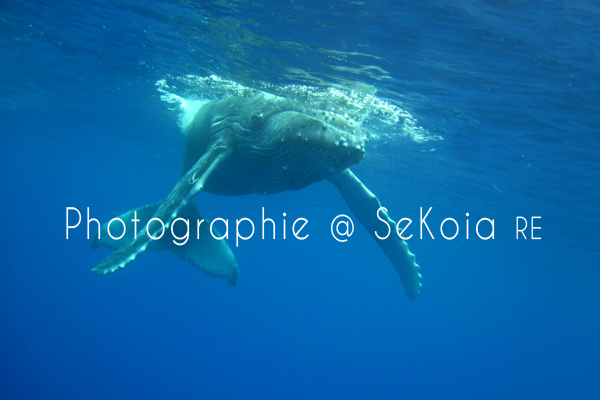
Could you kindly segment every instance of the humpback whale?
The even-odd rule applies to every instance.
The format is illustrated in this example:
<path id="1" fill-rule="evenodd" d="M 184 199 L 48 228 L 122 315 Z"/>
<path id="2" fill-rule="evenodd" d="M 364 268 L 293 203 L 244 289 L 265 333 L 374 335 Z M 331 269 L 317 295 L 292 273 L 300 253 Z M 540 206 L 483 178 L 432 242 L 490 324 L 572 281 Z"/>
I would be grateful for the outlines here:
<path id="1" fill-rule="evenodd" d="M 163 201 L 134 209 L 118 216 L 123 222 L 136 218 L 144 223 L 154 218 L 160 219 L 168 229 L 178 217 L 193 220 L 203 219 L 193 200 L 194 195 L 202 191 L 223 195 L 239 195 L 251 193 L 267 194 L 301 189 L 315 182 L 327 179 L 336 186 L 354 215 L 375 239 L 398 273 L 408 296 L 413 300 L 420 294 L 422 278 L 419 267 L 405 242 L 397 235 L 391 235 L 385 240 L 377 239 L 374 232 L 383 219 L 391 226 L 397 225 L 381 208 L 379 200 L 348 168 L 364 158 L 366 137 L 360 125 L 346 117 L 304 106 L 295 101 L 263 92 L 252 97 L 229 97 L 219 101 L 210 101 L 203 104 L 185 129 L 186 137 L 181 176 L 171 192 Z M 174 246 L 170 240 L 152 240 L 165 230 L 160 224 L 152 224 L 137 232 L 128 225 L 123 239 L 116 241 L 106 234 L 107 223 L 100 227 L 105 234 L 92 239 L 92 247 L 103 246 L 116 250 L 91 270 L 98 274 L 107 274 L 121 269 L 146 250 L 169 250 L 209 274 L 226 279 L 235 285 L 238 275 L 238 264 L 226 241 L 214 239 L 207 224 L 200 225 L 199 240 L 191 240 L 182 246 Z"/>

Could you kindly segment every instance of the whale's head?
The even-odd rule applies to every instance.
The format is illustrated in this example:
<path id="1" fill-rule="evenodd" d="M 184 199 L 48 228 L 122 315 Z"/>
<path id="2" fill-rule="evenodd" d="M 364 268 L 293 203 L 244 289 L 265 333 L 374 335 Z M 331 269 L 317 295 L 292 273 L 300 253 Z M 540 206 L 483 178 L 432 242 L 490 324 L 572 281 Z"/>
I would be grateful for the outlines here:
<path id="1" fill-rule="evenodd" d="M 338 172 L 360 161 L 365 157 L 365 146 L 366 138 L 358 125 L 350 120 L 329 112 L 312 112 L 308 113 L 292 110 L 276 112 L 266 119 L 261 130 L 261 134 L 264 147 L 275 149 L 285 155 L 285 159 L 295 159 L 303 161 L 307 169 L 315 168 L 321 174 L 330 174 Z"/>
<path id="2" fill-rule="evenodd" d="M 301 188 L 326 178 L 364 159 L 366 138 L 360 126 L 348 118 L 332 113 L 308 108 L 286 99 L 264 93 L 250 98 L 232 97 L 217 103 L 210 103 L 200 111 L 189 129 L 184 158 L 184 172 L 206 151 L 210 142 L 227 136 L 229 153 L 227 159 L 222 161 L 206 183 L 205 190 L 219 194 L 272 193 Z"/>

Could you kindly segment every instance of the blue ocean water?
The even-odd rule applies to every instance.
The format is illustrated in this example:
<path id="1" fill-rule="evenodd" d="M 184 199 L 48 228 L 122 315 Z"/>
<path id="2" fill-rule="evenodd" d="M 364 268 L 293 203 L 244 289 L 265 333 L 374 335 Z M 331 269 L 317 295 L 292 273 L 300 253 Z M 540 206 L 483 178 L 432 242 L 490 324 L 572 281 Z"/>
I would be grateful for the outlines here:
<path id="1" fill-rule="evenodd" d="M 600 147 L 598 132 L 600 109 L 600 7 L 593 1 L 462 1 L 458 2 L 334 1 L 161 1 L 4 1 L 0 5 L 0 104 L 2 205 L 0 303 L 0 397 L 8 399 L 203 398 L 599 398 L 600 389 L 600 267 L 597 241 Z M 310 104 L 331 107 L 361 121 L 370 136 L 366 159 L 352 168 L 396 219 L 408 217 L 418 222 L 420 208 L 432 208 L 430 222 L 435 238 L 409 240 L 423 273 L 423 292 L 415 302 L 407 299 L 399 278 L 377 245 L 360 226 L 346 245 L 334 241 L 328 229 L 334 215 L 350 212 L 333 185 L 323 181 L 300 191 L 267 196 L 220 197 L 202 192 L 195 200 L 206 217 L 261 219 L 262 207 L 276 220 L 307 217 L 310 236 L 306 241 L 253 239 L 232 247 L 241 267 L 237 287 L 205 275 L 169 253 L 145 253 L 123 271 L 100 278 L 88 271 L 111 252 L 91 249 L 83 227 L 65 239 L 65 207 L 76 207 L 105 222 L 123 211 L 165 198 L 179 176 L 183 146 L 180 97 L 217 99 L 252 90 L 263 90 Z M 515 217 L 541 216 L 540 240 L 515 239 Z M 473 234 L 479 218 L 495 219 L 495 238 L 484 242 Z M 438 226 L 447 217 L 461 224 L 457 239 L 443 240 Z M 471 237 L 464 236 L 468 212 Z"/>

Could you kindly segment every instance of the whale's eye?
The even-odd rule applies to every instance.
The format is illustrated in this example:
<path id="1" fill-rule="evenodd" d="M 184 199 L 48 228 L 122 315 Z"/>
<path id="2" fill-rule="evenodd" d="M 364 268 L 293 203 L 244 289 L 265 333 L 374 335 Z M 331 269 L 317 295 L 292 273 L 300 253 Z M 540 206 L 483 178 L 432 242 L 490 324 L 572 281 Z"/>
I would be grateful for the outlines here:
<path id="1" fill-rule="evenodd" d="M 250 118 L 252 123 L 253 124 L 257 124 L 261 122 L 264 118 L 263 114 L 261 113 L 253 113 Z"/>
<path id="2" fill-rule="evenodd" d="M 194 184 L 199 178 L 198 174 L 198 170 L 195 170 L 189 181 L 190 184 Z"/>

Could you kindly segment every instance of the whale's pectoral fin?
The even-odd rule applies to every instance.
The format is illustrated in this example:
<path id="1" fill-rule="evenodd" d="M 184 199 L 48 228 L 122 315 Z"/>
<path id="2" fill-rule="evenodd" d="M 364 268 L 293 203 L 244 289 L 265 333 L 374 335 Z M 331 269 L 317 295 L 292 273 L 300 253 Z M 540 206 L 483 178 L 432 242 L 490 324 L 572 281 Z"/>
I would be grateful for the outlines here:
<path id="1" fill-rule="evenodd" d="M 167 198 L 163 200 L 152 215 L 152 218 L 157 218 L 164 223 L 165 232 L 169 231 L 174 220 L 178 218 L 181 211 L 192 199 L 194 195 L 201 191 L 206 181 L 214 169 L 226 155 L 227 147 L 221 143 L 217 143 L 199 159 L 187 173 L 181 177 Z M 147 230 L 145 225 L 137 234 L 137 238 L 132 240 L 96 265 L 91 271 L 98 274 L 107 274 L 124 267 L 141 253 L 156 245 L 152 237 L 156 238 L 160 237 L 163 229 L 162 223 L 157 222 L 150 225 Z M 184 250 L 175 253 L 188 260 L 197 259 L 190 256 Z"/>
<path id="2" fill-rule="evenodd" d="M 377 198 L 348 168 L 329 178 L 338 188 L 352 212 L 373 237 L 393 264 L 401 279 L 407 294 L 411 299 L 415 299 L 420 293 L 422 285 L 422 278 L 419 271 L 419 266 L 415 260 L 415 256 L 409 251 L 407 243 L 397 235 L 391 234 L 384 241 L 377 238 L 374 231 L 381 229 L 382 223 L 378 216 L 382 217 L 393 230 L 396 224 L 383 210 L 379 211 L 381 204 Z"/>
<path id="3" fill-rule="evenodd" d="M 117 216 L 115 221 L 110 224 L 110 235 L 108 229 L 109 221 L 101 225 L 99 232 L 95 233 L 91 240 L 91 247 L 96 248 L 101 246 L 116 250 L 124 245 L 133 241 L 135 235 L 139 230 L 138 228 L 145 227 L 147 223 L 152 217 L 160 205 L 160 202 L 158 202 L 133 209 Z M 152 250 L 165 250 L 164 246 L 160 246 L 165 240 L 160 240 L 150 246 Z"/>

